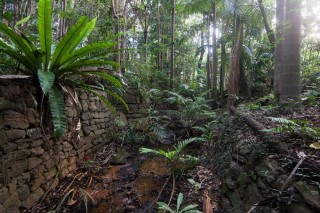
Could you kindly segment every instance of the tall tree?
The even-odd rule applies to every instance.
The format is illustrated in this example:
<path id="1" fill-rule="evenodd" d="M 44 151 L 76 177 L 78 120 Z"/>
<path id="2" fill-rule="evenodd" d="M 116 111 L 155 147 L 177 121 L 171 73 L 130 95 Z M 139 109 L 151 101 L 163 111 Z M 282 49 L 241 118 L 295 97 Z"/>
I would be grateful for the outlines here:
<path id="1" fill-rule="evenodd" d="M 171 29 L 171 51 L 170 68 L 170 87 L 172 90 L 173 86 L 174 70 L 174 56 L 175 46 L 174 42 L 175 22 L 175 0 L 172 0 L 172 8 Z"/>
<path id="2" fill-rule="evenodd" d="M 217 47 L 217 41 L 216 29 L 217 25 L 216 10 L 216 3 L 214 0 L 212 7 L 212 25 L 213 23 L 212 47 L 213 64 L 212 71 L 212 99 L 214 100 L 214 104 L 216 104 L 217 100 L 217 76 L 218 70 L 217 72 L 218 66 Z"/>
<path id="3" fill-rule="evenodd" d="M 283 69 L 282 67 L 283 59 L 284 38 L 283 37 L 284 24 L 285 6 L 285 0 L 277 0 L 276 7 L 276 36 L 275 57 L 275 61 L 274 82 L 274 92 L 276 97 L 280 97 L 280 81 L 281 73 Z"/>
<path id="4" fill-rule="evenodd" d="M 285 11 L 285 21 L 288 25 L 285 30 L 283 60 L 283 71 L 281 74 L 281 86 L 280 96 L 281 100 L 292 102 L 291 100 L 295 101 L 292 103 L 298 103 L 300 94 L 300 60 L 301 38 L 301 12 L 302 0 L 286 0 Z"/>

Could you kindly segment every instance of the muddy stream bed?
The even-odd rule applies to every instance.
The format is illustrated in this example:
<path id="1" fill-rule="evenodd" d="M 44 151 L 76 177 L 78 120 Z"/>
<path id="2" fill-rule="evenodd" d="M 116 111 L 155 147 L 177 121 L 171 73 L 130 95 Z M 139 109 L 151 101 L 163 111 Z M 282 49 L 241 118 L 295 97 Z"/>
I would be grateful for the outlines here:
<path id="1" fill-rule="evenodd" d="M 133 212 L 157 212 L 154 203 L 158 196 L 168 176 L 169 171 L 163 158 L 151 156 L 140 155 L 129 159 L 127 163 L 123 165 L 114 165 L 101 169 L 99 176 L 94 177 L 92 182 L 88 188 L 86 188 L 86 192 L 92 197 L 96 205 L 92 208 L 90 212 L 95 213 L 110 213 Z M 78 212 L 78 207 L 73 210 L 74 212 Z M 165 192 L 163 192 L 161 196 L 165 196 Z"/>

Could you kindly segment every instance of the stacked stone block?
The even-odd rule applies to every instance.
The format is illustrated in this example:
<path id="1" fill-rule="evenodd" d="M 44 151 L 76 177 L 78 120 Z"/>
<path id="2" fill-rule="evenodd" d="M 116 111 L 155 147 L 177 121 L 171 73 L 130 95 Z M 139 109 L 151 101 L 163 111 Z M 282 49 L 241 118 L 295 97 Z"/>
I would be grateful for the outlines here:
<path id="1" fill-rule="evenodd" d="M 67 112 L 68 129 L 64 137 L 58 141 L 52 136 L 53 128 L 51 122 L 44 122 L 43 127 L 40 123 L 41 116 L 38 111 L 39 103 L 36 102 L 39 88 L 34 87 L 30 78 L 24 79 L 6 79 L 0 78 L 0 213 L 11 212 L 9 213 L 19 212 L 23 209 L 30 208 L 37 203 L 48 189 L 57 185 L 58 181 L 57 177 L 69 175 L 77 169 L 77 162 L 83 160 L 86 155 L 88 155 L 104 146 L 110 139 L 110 132 L 112 125 L 113 115 L 98 98 L 92 96 L 83 91 L 71 92 L 73 98 L 67 95 L 65 101 Z M 43 108 L 47 111 L 47 106 Z M 81 119 L 79 124 L 79 114 Z M 42 134 L 44 130 L 47 134 Z"/>

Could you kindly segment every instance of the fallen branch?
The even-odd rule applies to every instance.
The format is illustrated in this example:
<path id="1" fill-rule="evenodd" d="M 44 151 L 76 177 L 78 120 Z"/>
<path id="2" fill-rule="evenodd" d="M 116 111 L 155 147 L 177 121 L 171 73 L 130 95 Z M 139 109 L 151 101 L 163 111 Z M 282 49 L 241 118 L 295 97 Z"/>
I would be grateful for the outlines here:
<path id="1" fill-rule="evenodd" d="M 233 114 L 240 117 L 244 119 L 249 126 L 258 134 L 260 135 L 266 140 L 270 143 L 270 145 L 278 151 L 281 152 L 287 152 L 286 148 L 283 145 L 278 139 L 272 132 L 270 132 L 262 131 L 266 129 L 263 125 L 254 119 L 253 120 L 252 116 L 244 114 L 236 110 L 236 108 L 232 106 L 230 106 L 229 109 Z"/>

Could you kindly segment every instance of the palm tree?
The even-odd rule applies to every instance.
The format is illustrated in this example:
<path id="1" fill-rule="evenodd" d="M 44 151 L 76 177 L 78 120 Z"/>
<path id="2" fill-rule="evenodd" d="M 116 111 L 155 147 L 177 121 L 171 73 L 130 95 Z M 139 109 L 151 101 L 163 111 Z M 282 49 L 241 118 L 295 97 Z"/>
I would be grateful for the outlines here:
<path id="1" fill-rule="evenodd" d="M 301 0 L 287 0 L 285 6 L 285 21 L 288 26 L 286 26 L 284 39 L 283 66 L 283 71 L 281 74 L 281 86 L 280 97 L 282 101 L 286 102 L 290 102 L 294 105 L 299 102 L 300 90 L 300 60 L 301 38 L 301 8 L 302 4 Z"/>

